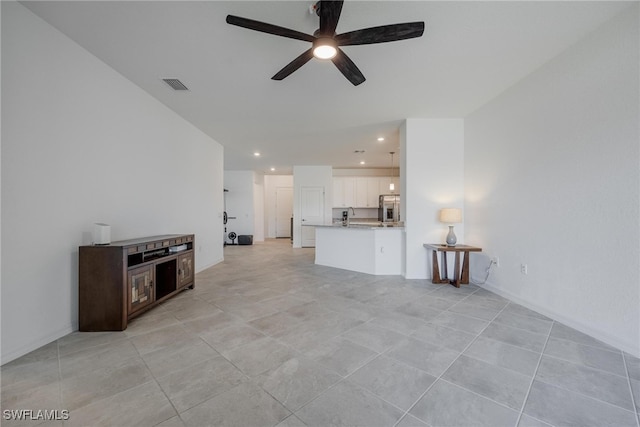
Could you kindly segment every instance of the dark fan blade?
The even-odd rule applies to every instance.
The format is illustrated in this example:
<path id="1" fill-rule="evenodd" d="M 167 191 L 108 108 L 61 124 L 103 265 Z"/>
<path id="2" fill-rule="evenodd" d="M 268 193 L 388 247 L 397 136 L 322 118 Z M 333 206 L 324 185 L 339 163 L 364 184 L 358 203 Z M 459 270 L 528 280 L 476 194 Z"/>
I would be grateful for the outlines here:
<path id="1" fill-rule="evenodd" d="M 320 3 L 320 34 L 332 37 L 335 33 L 338 21 L 340 17 L 341 11 L 343 4 L 343 0 L 322 0 Z"/>
<path id="2" fill-rule="evenodd" d="M 272 77 L 273 80 L 282 80 L 291 74 L 309 61 L 313 56 L 312 48 L 307 50 L 296 58 L 288 64 Z"/>
<path id="3" fill-rule="evenodd" d="M 339 46 L 374 44 L 408 39 L 422 36 L 424 31 L 424 22 L 412 22 L 408 23 L 394 24 L 363 29 L 345 33 L 336 36 L 335 39 Z"/>
<path id="4" fill-rule="evenodd" d="M 257 31 L 284 37 L 305 41 L 313 42 L 316 38 L 316 37 L 294 30 L 262 22 L 236 16 L 228 15 L 225 21 L 229 24 Z"/>
<path id="5" fill-rule="evenodd" d="M 364 76 L 358 68 L 353 62 L 342 50 L 338 48 L 338 52 L 334 58 L 332 58 L 332 61 L 344 76 L 355 86 L 356 86 L 362 83 L 366 80 Z"/>

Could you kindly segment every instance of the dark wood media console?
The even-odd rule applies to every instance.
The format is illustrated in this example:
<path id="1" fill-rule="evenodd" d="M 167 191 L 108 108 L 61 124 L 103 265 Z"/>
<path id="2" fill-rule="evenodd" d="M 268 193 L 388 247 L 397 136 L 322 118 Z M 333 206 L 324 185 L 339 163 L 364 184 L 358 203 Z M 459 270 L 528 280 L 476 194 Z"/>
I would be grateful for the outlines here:
<path id="1" fill-rule="evenodd" d="M 194 235 L 162 235 L 116 242 L 106 245 L 80 246 L 79 252 L 79 331 L 118 331 L 126 329 L 129 320 L 185 289 L 194 287 Z"/>

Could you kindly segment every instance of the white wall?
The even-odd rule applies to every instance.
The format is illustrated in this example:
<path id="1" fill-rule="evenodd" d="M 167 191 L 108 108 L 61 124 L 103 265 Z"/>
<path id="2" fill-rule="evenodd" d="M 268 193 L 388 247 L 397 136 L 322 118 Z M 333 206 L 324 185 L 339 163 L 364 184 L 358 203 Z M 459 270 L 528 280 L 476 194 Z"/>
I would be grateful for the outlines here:
<path id="1" fill-rule="evenodd" d="M 263 242 L 265 235 L 265 197 L 264 174 L 254 172 L 253 191 L 254 219 L 254 224 L 253 241 L 258 242 Z"/>
<path id="2" fill-rule="evenodd" d="M 1 224 L 2 220 L 2 199 L 1 195 L 2 191 L 1 185 L 2 181 L 0 177 L 0 333 L 1 333 L 3 324 L 2 320 L 1 309 L 3 303 L 2 300 L 2 280 L 1 276 L 2 268 L 2 228 Z M 4 139 L 4 135 L 0 135 L 0 176 L 2 172 L 2 140 Z M 0 81 L 2 81 L 2 56 L 0 53 Z M 2 363 L 2 349 L 1 336 L 0 339 L 0 366 Z M 2 102 L 0 102 L 0 129 L 1 131 L 2 113 Z M 3 26 L 1 25 L 2 19 L 2 8 L 0 3 L 0 31 Z M 0 33 L 0 46 L 2 45 L 1 41 L 2 37 L 1 32 Z"/>
<path id="3" fill-rule="evenodd" d="M 234 232 L 238 235 L 253 235 L 255 231 L 255 221 L 254 188 L 255 180 L 253 171 L 224 171 L 224 188 L 228 190 L 226 194 L 226 207 L 229 218 L 227 225 L 227 233 Z M 231 240 L 227 238 L 227 242 L 231 244 Z M 237 245 L 238 241 L 236 238 L 235 242 Z"/>
<path id="4" fill-rule="evenodd" d="M 405 242 L 405 266 L 404 277 L 411 279 L 422 279 L 430 277 L 429 263 L 430 255 L 423 246 L 424 243 L 444 243 L 448 229 L 446 225 L 439 222 L 438 217 L 440 208 L 451 207 L 463 208 L 464 190 L 464 124 L 462 119 L 424 119 L 410 118 L 405 121 L 400 131 L 401 153 L 401 211 L 404 215 L 406 237 Z M 464 234 L 464 224 L 456 224 L 455 231 L 459 243 L 465 243 Z"/>
<path id="5" fill-rule="evenodd" d="M 293 171 L 294 192 L 293 196 L 294 206 L 293 212 L 294 216 L 293 227 L 294 231 L 293 248 L 301 248 L 301 230 L 300 205 L 300 196 L 301 188 L 307 186 L 324 187 L 325 191 L 325 201 L 324 224 L 330 224 L 332 211 L 330 202 L 333 198 L 333 187 L 332 166 L 294 166 Z"/>
<path id="6" fill-rule="evenodd" d="M 487 256 L 499 256 L 501 265 L 489 279 L 489 288 L 615 346 L 640 356 L 640 303 L 639 158 L 638 107 L 639 77 L 638 4 L 559 56 L 506 92 L 465 119 L 465 187 L 466 239 L 483 247 Z M 520 263 L 528 264 L 528 276 L 520 273 Z"/>
<path id="7" fill-rule="evenodd" d="M 77 329 L 78 303 L 78 246 L 90 243 L 93 222 L 104 222 L 112 225 L 112 240 L 170 233 L 194 233 L 196 237 L 196 271 L 222 261 L 222 176 L 223 150 L 221 146 L 26 9 L 18 3 L 2 2 L 2 264 L 2 363 L 6 362 Z"/>
<path id="8" fill-rule="evenodd" d="M 278 188 L 293 188 L 293 175 L 265 175 L 265 199 L 266 237 L 271 238 L 276 238 L 276 192 Z"/>

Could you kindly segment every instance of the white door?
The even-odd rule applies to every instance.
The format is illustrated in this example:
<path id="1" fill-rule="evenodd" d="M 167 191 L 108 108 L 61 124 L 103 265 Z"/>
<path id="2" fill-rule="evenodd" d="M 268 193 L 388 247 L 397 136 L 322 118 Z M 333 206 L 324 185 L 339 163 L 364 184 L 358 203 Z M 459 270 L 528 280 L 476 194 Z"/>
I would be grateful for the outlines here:
<path id="1" fill-rule="evenodd" d="M 301 247 L 315 247 L 315 227 L 310 227 L 313 225 L 320 225 L 324 223 L 324 187 L 301 187 L 301 191 L 300 206 L 302 231 L 301 232 Z"/>
<path id="2" fill-rule="evenodd" d="M 293 209 L 293 188 L 289 187 L 276 187 L 276 231 L 275 236 L 278 238 L 291 237 L 291 230 L 290 225 Z"/>

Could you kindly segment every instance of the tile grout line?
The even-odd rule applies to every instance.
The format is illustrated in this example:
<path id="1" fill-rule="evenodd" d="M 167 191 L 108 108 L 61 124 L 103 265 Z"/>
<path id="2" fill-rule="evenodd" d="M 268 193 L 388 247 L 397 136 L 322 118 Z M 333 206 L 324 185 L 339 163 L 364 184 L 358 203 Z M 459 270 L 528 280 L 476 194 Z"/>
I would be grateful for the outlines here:
<path id="1" fill-rule="evenodd" d="M 622 375 L 596 367 L 586 365 L 586 364 L 573 360 L 567 359 L 560 356 L 549 354 L 544 355 L 549 358 L 558 360 L 569 363 L 572 365 L 576 365 L 580 367 L 595 371 L 612 376 L 626 379 L 628 375 Z M 623 367 L 624 365 L 624 359 L 623 361 Z M 595 398 L 598 400 L 600 399 Z"/>
<path id="2" fill-rule="evenodd" d="M 554 339 L 580 346 L 587 347 L 591 349 L 607 352 L 615 354 L 621 350 L 609 349 L 591 344 L 586 344 L 565 338 L 553 337 Z M 582 363 L 578 362 L 558 356 L 550 355 L 545 356 L 575 364 L 604 373 L 613 375 L 624 378 L 626 376 L 619 374 L 596 367 L 586 365 Z M 510 325 L 506 323 L 496 322 L 497 325 L 504 326 L 542 336 L 547 335 L 547 339 L 551 339 L 550 334 L 553 324 L 558 323 L 552 319 L 548 320 L 551 324 L 548 332 L 544 334 L 538 332 L 534 332 L 524 328 Z M 451 312 L 452 313 L 460 316 L 467 317 L 477 320 L 487 321 L 492 323 L 496 320 L 488 320 L 466 314 Z M 544 319 L 539 319 L 535 317 L 517 314 L 515 313 L 509 313 L 516 316 L 524 318 L 544 321 Z M 497 340 L 503 344 L 533 352 L 533 351 L 513 344 L 502 342 Z M 458 331 L 469 333 L 470 332 L 450 326 L 445 326 Z M 493 341 L 496 341 L 495 339 L 484 337 Z M 448 309 L 443 311 L 443 312 L 448 311 Z"/>
<path id="3" fill-rule="evenodd" d="M 326 393 L 330 390 L 334 388 L 341 383 L 348 383 L 370 394 L 380 400 L 393 407 L 397 409 L 402 413 L 404 410 L 393 403 L 389 401 L 370 390 L 365 387 L 351 381 L 348 378 L 356 372 L 357 370 L 342 378 L 325 390 L 320 393 L 319 394 L 303 404 L 299 409 L 291 413 L 297 417 L 296 413 Z M 358 369 L 362 368 L 362 367 L 383 355 L 381 352 L 377 356 L 370 360 Z M 403 414 L 398 421 L 404 418 L 405 414 Z"/>
<path id="4" fill-rule="evenodd" d="M 139 349 L 135 345 L 134 343 L 130 341 L 132 346 L 136 352 L 139 358 L 149 372 L 153 380 L 165 397 L 175 412 L 175 413 L 180 419 L 178 410 L 177 409 L 158 381 L 156 377 L 149 367 L 146 361 L 140 353 Z M 114 396 L 132 389 L 131 388 L 112 395 Z M 172 416 L 166 420 L 161 421 L 163 422 L 166 421 L 172 418 Z M 142 385 L 141 383 L 137 386 Z M 134 388 L 136 387 L 131 387 Z"/>
<path id="5" fill-rule="evenodd" d="M 490 326 L 493 322 L 511 303 L 510 300 L 494 317 L 475 337 L 457 356 L 442 372 L 436 379 L 417 399 L 405 412 L 394 425 L 394 427 L 398 425 L 399 422 L 407 416 L 407 415 L 434 386 L 451 367 L 469 347 L 473 345 L 484 331 Z M 478 291 L 477 290 L 467 295 L 463 300 Z M 493 400 L 486 397 L 482 396 L 483 397 L 493 401 Z"/>
<path id="6" fill-rule="evenodd" d="M 592 396 L 573 390 L 571 390 L 556 384 L 552 384 L 542 381 L 541 382 L 562 390 L 568 391 L 584 397 L 625 411 L 634 413 L 636 416 L 636 420 L 640 427 L 640 422 L 638 422 L 638 415 L 635 411 L 624 408 L 616 404 L 602 400 L 596 397 Z M 544 355 L 544 351 L 550 338 L 551 329 L 537 367 L 535 373 L 536 374 L 542 358 L 542 356 L 545 356 L 564 361 L 576 365 L 583 366 L 590 369 L 607 374 L 623 378 L 624 376 L 617 375 L 610 372 L 591 367 L 575 362 L 550 355 Z M 630 395 L 632 400 L 632 405 L 635 405 L 633 401 L 633 394 L 631 391 Z M 630 388 L 630 380 L 627 372 L 627 380 Z M 529 391 L 526 398 L 528 399 Z M 626 370 L 626 363 L 624 363 L 625 367 Z M 557 323 L 555 320 L 553 323 Z M 535 381 L 535 374 L 534 379 Z"/>
<path id="7" fill-rule="evenodd" d="M 181 416 L 181 412 L 178 411 L 174 404 L 165 391 L 154 374 L 151 370 L 135 345 L 132 345 L 149 371 L 154 381 L 166 398 L 169 403 L 175 411 L 177 417 L 184 423 L 184 421 Z M 245 381 L 251 381 L 251 377 L 246 374 L 238 367 L 229 360 L 221 353 L 214 348 L 207 342 L 198 335 L 194 334 L 199 340 L 214 351 L 217 355 L 210 359 L 207 359 L 189 366 L 190 367 L 200 364 L 218 357 L 220 357 L 224 359 L 233 366 L 245 377 Z M 227 390 L 209 397 L 206 399 L 193 405 L 182 412 L 183 413 L 227 391 Z M 183 321 L 179 320 L 178 321 L 183 328 L 188 331 Z M 241 384 L 238 384 L 230 388 L 233 389 Z M 165 420 L 155 425 L 157 425 L 162 423 L 168 420 Z M 185 370 L 185 367 L 180 368 Z M 172 416 L 168 419 L 174 418 Z"/>
<path id="8" fill-rule="evenodd" d="M 341 383 L 345 382 L 345 381 L 347 377 L 343 377 L 339 374 L 341 378 L 325 390 L 321 392 L 298 408 L 295 412 L 291 413 L 300 419 L 301 418 L 297 416 L 296 414 L 304 408 L 324 395 Z M 326 368 L 325 366 L 321 364 L 321 366 L 322 366 Z M 282 404 L 279 400 L 277 401 Z M 336 371 L 331 371 L 334 372 Z"/>
<path id="9" fill-rule="evenodd" d="M 516 426 L 519 425 L 521 419 L 524 413 L 524 409 L 528 400 L 533 384 L 537 375 L 538 370 L 545 352 L 547 344 L 550 338 L 553 327 L 556 322 L 552 320 L 552 324 L 547 335 L 546 339 L 539 356 L 538 361 L 528 388 L 524 398 L 516 424 Z"/>
<path id="10" fill-rule="evenodd" d="M 363 364 L 359 366 L 351 372 L 344 376 L 342 376 L 336 372 L 336 373 L 342 377 L 336 382 L 313 398 L 306 402 L 292 414 L 298 418 L 296 413 L 316 400 L 341 383 L 347 382 L 356 386 L 357 387 L 362 389 L 384 402 L 396 408 L 401 412 L 405 410 L 390 402 L 373 392 L 359 385 L 349 381 L 349 378 L 356 372 L 368 364 L 382 357 L 388 357 L 385 353 L 396 346 L 391 346 L 382 352 L 378 352 L 365 346 L 362 346 L 377 353 L 374 357 L 366 360 Z M 375 316 L 360 324 L 341 333 L 330 339 L 341 338 L 356 344 L 361 345 L 352 341 L 347 338 L 342 337 L 343 334 L 354 328 L 371 323 Z M 410 337 L 392 330 L 374 324 L 374 325 L 391 332 L 397 333 L 406 338 Z M 413 367 L 412 366 L 401 361 L 397 361 L 406 366 Z M 318 362 L 322 366 L 334 372 L 332 369 Z M 399 421 L 405 417 L 406 412 L 397 420 Z M 426 372 L 420 369 L 412 367 L 419 370 L 426 373 Z M 293 349 L 293 348 L 284 343 L 283 344 Z"/>
<path id="11" fill-rule="evenodd" d="M 443 381 L 465 390 L 471 393 L 483 398 L 491 401 L 495 403 L 508 409 L 512 410 L 514 409 L 507 406 L 488 397 L 482 395 L 474 391 L 453 383 L 439 377 L 434 380 L 434 381 L 425 391 L 418 399 L 419 400 L 433 385 L 439 378 Z M 382 353 L 380 353 L 373 359 L 367 362 L 356 370 L 360 369 L 372 361 L 377 359 L 382 356 L 383 357 L 387 357 L 395 362 L 400 364 L 411 368 L 416 369 L 429 375 L 436 378 L 428 372 L 421 369 L 408 364 L 403 361 L 395 359 L 385 354 L 396 346 L 391 346 Z M 404 410 L 396 405 L 388 401 L 382 397 L 371 391 L 365 388 L 363 388 L 374 395 L 383 401 L 397 408 L 404 413 Z M 394 426 L 398 423 L 408 415 L 413 416 L 407 413 L 416 404 L 414 403 L 399 419 Z M 356 371 L 343 378 L 343 380 L 348 380 Z M 399 333 L 398 332 L 387 329 L 380 325 L 376 325 L 383 329 L 393 332 Z M 408 336 L 401 334 L 402 335 L 409 338 L 420 340 L 412 336 Z M 459 300 L 462 301 L 468 297 L 474 293 L 472 293 Z M 458 357 L 466 350 L 468 346 L 463 349 L 461 353 Z M 486 321 L 488 321 L 484 319 L 474 318 L 475 319 Z M 509 304 L 507 304 L 499 311 L 501 311 Z M 475 339 L 470 342 L 469 347 L 475 340 Z M 369 323 L 372 319 L 371 319 L 365 323 Z M 488 320 L 489 324 L 493 321 L 489 321 Z M 433 343 L 432 344 L 437 346 L 437 344 Z M 497 313 L 496 316 L 500 314 L 501 313 Z M 428 324 L 430 322 L 424 321 Z M 448 310 L 442 310 L 443 312 Z M 482 331 L 479 332 L 478 337 L 479 335 Z M 504 343 L 508 346 L 509 344 Z M 457 330 L 459 329 L 451 328 Z M 462 331 L 467 333 L 467 331 Z M 448 369 L 450 367 L 447 367 L 447 371 Z M 361 386 L 355 384 L 359 387 Z M 456 302 L 454 305 L 458 303 Z M 446 370 L 442 373 L 446 372 Z"/>
<path id="12" fill-rule="evenodd" d="M 151 375 L 152 379 L 117 392 L 94 401 L 91 401 L 84 405 L 73 409 L 76 411 L 81 410 L 87 407 L 113 398 L 121 394 L 148 383 L 155 382 L 163 393 L 164 395 L 164 391 L 155 378 L 155 377 L 140 354 L 136 346 L 132 342 L 131 344 L 136 352 L 139 359 L 145 366 Z M 61 399 L 62 402 L 62 384 L 61 363 L 59 349 L 59 343 L 58 346 L 58 362 L 60 379 L 59 383 Z M 131 356 L 123 360 L 133 360 L 136 356 Z M 122 340 L 130 341 L 130 338 L 125 336 Z M 171 400 L 167 397 L 168 402 L 173 406 Z M 86 348 L 92 348 L 97 346 L 90 346 Z M 71 419 L 71 409 L 69 412 Z M 66 424 L 63 419 L 63 425 Z M 161 422 L 167 421 L 165 419 Z M 77 351 L 83 351 L 83 349 Z M 74 352 L 68 354 L 74 354 Z M 177 410 L 175 414 L 178 414 Z"/>
<path id="13" fill-rule="evenodd" d="M 631 376 L 630 378 L 627 362 L 627 358 L 624 352 L 621 352 L 623 357 L 623 362 L 627 376 L 627 382 L 629 387 L 630 395 L 631 393 L 632 404 L 635 410 L 636 422 L 639 427 L 640 427 L 640 416 L 638 413 L 638 409 L 635 403 L 635 398 L 631 384 Z M 640 395 L 639 398 L 640 400 Z"/>
<path id="14" fill-rule="evenodd" d="M 634 410 L 627 409 L 620 406 L 616 404 L 602 400 L 598 398 L 573 390 L 560 386 L 556 384 L 552 384 L 544 381 L 537 380 L 542 383 L 561 390 L 571 393 L 573 393 L 579 396 L 602 404 L 619 410 L 631 413 L 632 415 L 636 414 Z"/>
<path id="15" fill-rule="evenodd" d="M 59 356 L 70 356 L 80 352 L 88 350 L 97 347 L 105 346 L 104 347 L 112 345 L 112 344 L 130 338 L 123 332 L 122 336 L 112 341 L 90 345 L 86 347 L 71 351 L 63 355 L 60 352 L 58 343 L 58 352 Z M 80 335 L 81 334 L 106 334 L 102 336 L 105 336 L 111 334 L 115 334 L 120 333 L 125 331 L 110 331 L 88 332 L 83 332 L 78 330 L 72 332 L 69 334 L 60 338 L 56 341 L 74 334 Z"/>
<path id="16" fill-rule="evenodd" d="M 586 398 L 627 412 L 636 413 L 636 411 L 627 409 L 617 404 L 612 403 L 584 393 L 582 392 L 569 389 L 557 384 L 554 384 L 540 380 L 540 382 L 565 391 L 573 393 Z M 540 360 L 541 362 L 542 356 L 567 362 L 568 363 L 596 371 L 602 373 L 620 378 L 624 378 L 624 376 L 619 375 L 606 371 L 588 366 L 581 363 L 563 359 L 552 355 L 545 355 L 544 352 L 547 344 L 546 342 Z M 630 393 L 632 407 L 633 406 L 635 410 L 635 404 L 633 400 L 633 392 Z M 623 355 L 623 364 L 626 370 L 626 363 L 624 363 L 624 353 Z M 629 378 L 627 373 L 627 382 L 630 383 Z M 540 363 L 540 361 L 537 368 L 536 366 L 536 375 Z M 551 337 L 551 330 L 547 342 Z M 554 324 L 559 322 L 554 321 Z"/>
<path id="17" fill-rule="evenodd" d="M 63 403 L 64 404 L 62 388 L 62 381 L 61 362 L 60 357 L 59 340 L 60 339 L 56 340 L 56 348 L 58 367 L 58 400 L 60 405 L 60 409 L 65 409 L 67 408 L 62 408 Z M 62 420 L 62 423 L 63 427 L 66 423 L 65 420 Z M 70 412 L 69 410 L 69 414 L 70 416 Z"/>

